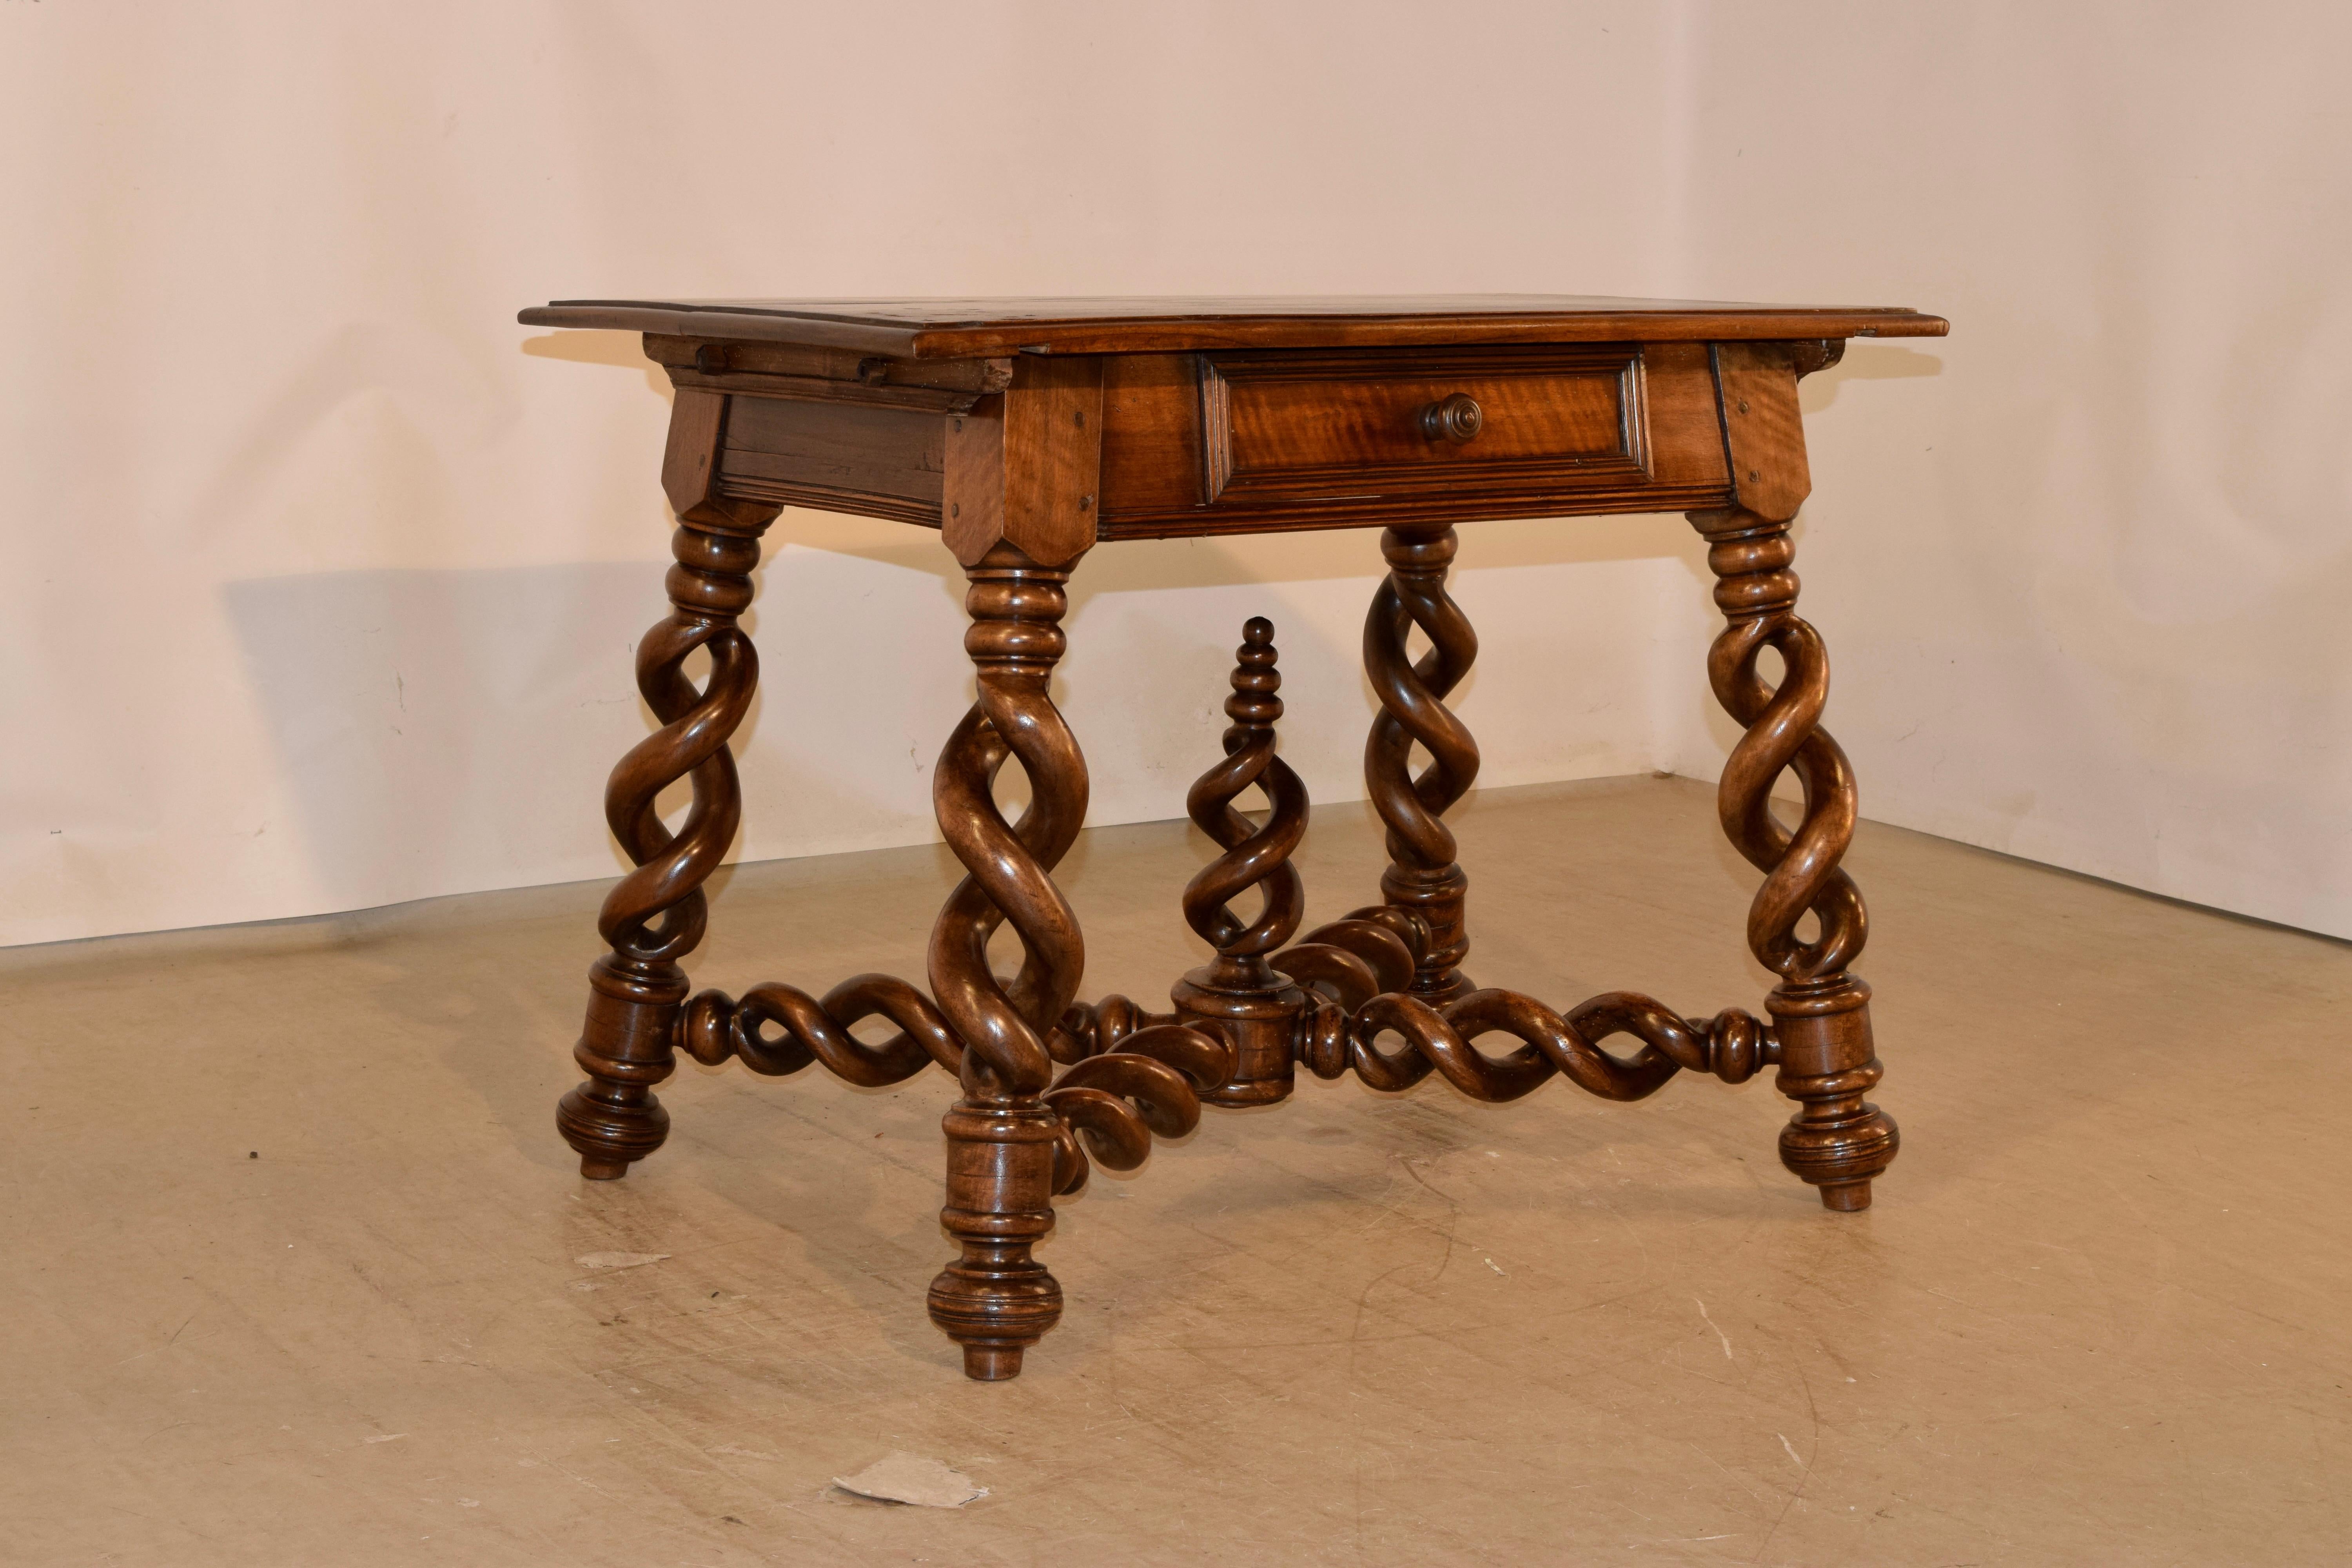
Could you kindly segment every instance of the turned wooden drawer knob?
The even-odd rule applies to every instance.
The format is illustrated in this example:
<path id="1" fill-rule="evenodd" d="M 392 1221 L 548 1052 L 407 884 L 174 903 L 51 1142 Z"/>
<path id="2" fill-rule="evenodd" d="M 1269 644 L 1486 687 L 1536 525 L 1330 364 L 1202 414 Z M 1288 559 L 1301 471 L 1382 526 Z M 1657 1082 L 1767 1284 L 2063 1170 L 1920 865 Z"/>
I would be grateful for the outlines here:
<path id="1" fill-rule="evenodd" d="M 1421 413 L 1421 426 L 1423 435 L 1432 441 L 1442 438 L 1466 443 L 1478 435 L 1483 426 L 1483 412 L 1478 403 L 1467 395 L 1456 393 L 1427 406 Z"/>

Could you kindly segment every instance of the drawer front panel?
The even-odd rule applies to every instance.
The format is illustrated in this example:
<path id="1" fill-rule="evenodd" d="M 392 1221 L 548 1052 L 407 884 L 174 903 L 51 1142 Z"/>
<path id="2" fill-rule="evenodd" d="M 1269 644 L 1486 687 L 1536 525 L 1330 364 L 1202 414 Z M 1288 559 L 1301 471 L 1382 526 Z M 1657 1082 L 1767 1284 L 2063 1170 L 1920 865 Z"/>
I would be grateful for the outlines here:
<path id="1" fill-rule="evenodd" d="M 1284 353 L 1132 354 L 1106 361 L 1099 529 L 1104 540 L 1613 513 L 1684 511 L 1728 504 L 1732 495 L 1708 344 L 1657 342 L 1585 350 L 1565 345 Z M 1419 404 L 1475 384 L 1487 418 L 1470 442 L 1429 441 L 1418 432 Z M 1377 404 L 1383 413 L 1369 422 L 1360 411 L 1332 417 L 1325 429 L 1381 428 L 1370 437 L 1292 435 L 1277 409 L 1318 404 L 1353 410 Z M 1234 391 L 1255 383 L 1257 402 L 1246 405 L 1241 455 L 1258 465 L 1236 483 Z M 1406 457 L 1328 466 L 1353 438 L 1374 439 L 1373 457 L 1402 451 Z M 1384 379 L 1412 383 L 1410 395 L 1389 399 L 1372 388 Z M 1613 432 L 1601 413 L 1604 395 L 1628 416 Z M 1283 362 L 1312 370 L 1282 385 Z"/>
<path id="2" fill-rule="evenodd" d="M 1643 483 L 1651 476 L 1642 355 L 1632 346 L 1578 345 L 1452 353 L 1203 355 L 1202 360 L 1202 500 L 1212 507 L 1452 492 L 1465 485 L 1498 491 L 1567 490 Z M 1467 399 L 1474 432 L 1461 438 L 1446 434 L 1433 411 L 1464 407 Z"/>

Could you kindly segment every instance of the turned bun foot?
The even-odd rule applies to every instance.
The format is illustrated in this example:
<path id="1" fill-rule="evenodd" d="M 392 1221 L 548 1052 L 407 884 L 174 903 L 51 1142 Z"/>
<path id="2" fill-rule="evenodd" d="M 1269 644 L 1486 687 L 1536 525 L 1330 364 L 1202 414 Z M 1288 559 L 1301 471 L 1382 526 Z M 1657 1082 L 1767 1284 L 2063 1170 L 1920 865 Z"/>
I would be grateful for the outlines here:
<path id="1" fill-rule="evenodd" d="M 1894 1120 L 1863 1097 L 1881 1080 L 1882 1068 L 1874 1054 L 1868 1007 L 1869 987 L 1854 976 L 1842 974 L 1814 982 L 1781 985 L 1767 999 L 1779 1043 L 1780 1069 L 1775 1087 L 1800 1106 L 1779 1137 L 1779 1158 L 1791 1173 L 1822 1190 L 1823 1205 L 1835 1211 L 1854 1213 L 1870 1205 L 1870 1183 L 1888 1167 L 1899 1150 L 1899 1131 Z"/>
<path id="2" fill-rule="evenodd" d="M 593 1080 L 576 1086 L 558 1103 L 556 1127 L 570 1146 L 581 1155 L 581 1174 L 588 1180 L 609 1181 L 626 1175 L 630 1164 L 656 1152 L 666 1140 L 669 1130 L 669 1115 L 650 1089 L 630 1085 L 603 1086 Z"/>
<path id="3" fill-rule="evenodd" d="M 1873 1105 L 1863 1101 L 1844 1115 L 1818 1119 L 1811 1105 L 1783 1128 L 1779 1143 L 1780 1161 L 1790 1173 L 1820 1189 L 1824 1206 L 1841 1212 L 1858 1212 L 1870 1206 L 1873 1180 L 1886 1169 L 1899 1150 L 1899 1131 L 1894 1120 Z"/>
<path id="4" fill-rule="evenodd" d="M 929 1288 L 927 1303 L 933 1323 L 961 1347 L 965 1374 L 975 1381 L 1003 1381 L 1019 1375 L 1025 1352 L 1057 1324 L 1065 1309 L 1060 1287 L 1045 1267 L 1030 1259 L 1005 1259 L 994 1265 L 968 1257 L 942 1270 Z"/>
<path id="5" fill-rule="evenodd" d="M 582 1035 L 572 1058 L 587 1077 L 562 1098 L 555 1115 L 558 1131 L 582 1157 L 582 1176 L 591 1180 L 613 1180 L 625 1175 L 628 1165 L 655 1152 L 667 1138 L 671 1119 L 653 1091 L 676 1068 L 671 1036 L 688 986 L 683 972 L 668 962 L 641 963 L 609 954 L 592 965 L 590 1001 Z"/>
<path id="6" fill-rule="evenodd" d="M 966 1375 L 977 1381 L 1002 1381 L 1019 1374 L 1024 1351 L 1057 1325 L 1065 1310 L 1061 1289 L 1049 1271 L 1031 1256 L 1031 1247 L 1051 1231 L 1054 1159 L 1059 1127 L 1053 1112 L 1040 1105 L 989 1106 L 960 1102 L 943 1118 L 948 1144 L 947 1203 L 941 1222 L 961 1250 L 929 1287 L 928 1309 L 934 1324 L 962 1347 Z"/>

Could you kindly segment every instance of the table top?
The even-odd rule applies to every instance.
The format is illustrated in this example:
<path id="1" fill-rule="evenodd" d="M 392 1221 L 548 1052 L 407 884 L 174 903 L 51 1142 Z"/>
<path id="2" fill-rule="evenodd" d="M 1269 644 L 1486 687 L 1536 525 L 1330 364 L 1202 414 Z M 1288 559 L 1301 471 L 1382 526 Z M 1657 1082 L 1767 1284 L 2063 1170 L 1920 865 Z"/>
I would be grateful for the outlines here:
<path id="1" fill-rule="evenodd" d="M 1191 352 L 1213 349 L 1356 347 L 1492 343 L 1846 339 L 1944 335 L 1948 324 L 1939 318 L 1894 307 L 1822 307 L 1584 296 L 1484 294 L 1446 296 L 991 298 L 695 300 L 569 300 L 523 310 L 518 319 L 528 325 L 623 330 L 715 339 L 787 342 L 910 358 L 960 358 L 1031 353 L 1096 353 Z"/>

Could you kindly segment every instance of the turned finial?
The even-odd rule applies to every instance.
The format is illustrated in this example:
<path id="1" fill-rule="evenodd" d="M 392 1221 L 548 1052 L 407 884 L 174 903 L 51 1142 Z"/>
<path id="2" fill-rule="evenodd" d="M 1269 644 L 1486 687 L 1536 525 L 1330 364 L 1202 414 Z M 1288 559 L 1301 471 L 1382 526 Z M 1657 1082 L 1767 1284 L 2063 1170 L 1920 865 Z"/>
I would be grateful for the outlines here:
<path id="1" fill-rule="evenodd" d="M 1188 815 L 1224 852 L 1192 879 L 1182 897 L 1183 913 L 1194 931 L 1218 951 L 1212 963 L 1188 973 L 1171 992 L 1181 1024 L 1215 1030 L 1234 1046 L 1238 1060 L 1232 1080 L 1202 1096 L 1212 1103 L 1267 1103 L 1288 1093 L 1293 1077 L 1290 1038 L 1303 995 L 1266 963 L 1266 955 L 1288 942 L 1304 914 L 1304 889 L 1289 859 L 1307 828 L 1308 805 L 1304 784 L 1276 753 L 1276 724 L 1283 711 L 1273 623 L 1259 616 L 1246 621 L 1231 675 L 1223 757 L 1195 783 L 1188 797 Z M 1254 785 L 1265 794 L 1268 808 L 1262 825 L 1234 809 L 1233 801 Z M 1253 888 L 1260 890 L 1264 902 L 1255 921 L 1244 921 L 1229 903 Z"/>
<path id="2" fill-rule="evenodd" d="M 1262 956 L 1286 942 L 1303 912 L 1303 892 L 1287 859 L 1306 828 L 1307 805 L 1302 784 L 1276 754 L 1274 725 L 1283 711 L 1272 622 L 1259 616 L 1245 623 L 1224 710 L 1234 721 L 1223 736 L 1226 757 L 1195 782 L 1188 799 L 1189 816 L 1227 852 L 1192 879 L 1181 902 L 1188 923 L 1221 953 L 1215 968 L 1223 983 L 1262 988 L 1274 984 Z M 1270 812 L 1263 827 L 1234 810 L 1233 800 L 1255 784 L 1265 794 Z M 1252 887 L 1263 887 L 1266 900 L 1255 921 L 1244 921 L 1227 907 L 1228 901 Z"/>

